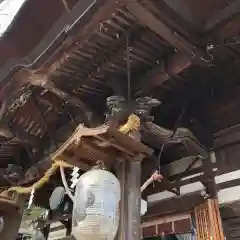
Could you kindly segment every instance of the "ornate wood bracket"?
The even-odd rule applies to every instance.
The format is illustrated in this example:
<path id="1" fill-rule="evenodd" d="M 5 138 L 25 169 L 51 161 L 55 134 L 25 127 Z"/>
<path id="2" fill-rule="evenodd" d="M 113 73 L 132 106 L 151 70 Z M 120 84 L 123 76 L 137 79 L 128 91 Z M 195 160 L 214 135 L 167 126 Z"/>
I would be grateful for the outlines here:
<path id="1" fill-rule="evenodd" d="M 139 160 L 138 156 L 142 156 L 144 158 L 152 154 L 152 149 L 149 148 L 141 143 L 136 141 L 131 137 L 122 133 L 115 128 L 107 124 L 105 124 L 95 128 L 88 128 L 83 125 L 79 125 L 75 131 L 72 135 L 51 157 L 54 160 L 60 159 L 77 166 L 84 170 L 88 169 L 98 161 L 102 161 L 109 167 L 113 166 L 116 162 L 116 159 L 120 159 L 123 158 L 132 161 L 137 161 Z"/>

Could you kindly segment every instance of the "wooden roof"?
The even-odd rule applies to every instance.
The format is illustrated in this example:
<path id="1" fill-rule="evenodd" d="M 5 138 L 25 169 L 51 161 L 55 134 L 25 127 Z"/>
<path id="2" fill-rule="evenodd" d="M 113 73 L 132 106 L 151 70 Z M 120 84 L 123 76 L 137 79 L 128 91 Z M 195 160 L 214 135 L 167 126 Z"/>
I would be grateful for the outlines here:
<path id="1" fill-rule="evenodd" d="M 23 173 L 28 168 L 41 160 L 67 139 L 77 124 L 84 121 L 84 112 L 75 106 L 84 105 L 93 113 L 95 125 L 103 122 L 107 96 L 115 94 L 125 95 L 127 85 L 126 48 L 126 40 L 129 36 L 131 67 L 131 91 L 134 96 L 152 95 L 162 101 L 161 105 L 152 111 L 156 123 L 172 130 L 176 125 L 190 128 L 195 134 L 202 144 L 210 148 L 214 146 L 214 133 L 240 122 L 240 117 L 238 113 L 239 97 L 239 60 L 240 56 L 239 33 L 239 1 L 195 1 L 179 0 L 177 5 L 173 5 L 172 1 L 138 0 L 120 0 L 116 2 L 111 0 L 88 1 L 67 1 L 71 12 L 67 11 L 61 1 L 53 1 L 49 4 L 44 1 L 32 0 L 27 3 L 0 43 L 0 100 L 7 105 L 7 110 L 0 125 L 14 136 L 10 139 L 3 138 L 0 154 L 1 163 L 5 162 L 5 167 L 10 163 L 16 164 L 19 160 Z M 15 145 L 20 146 L 24 158 L 19 159 Z M 16 100 L 24 95 L 26 102 L 16 106 Z M 44 85 L 46 78 L 49 84 Z M 3 185 L 7 182 L 2 180 Z"/>

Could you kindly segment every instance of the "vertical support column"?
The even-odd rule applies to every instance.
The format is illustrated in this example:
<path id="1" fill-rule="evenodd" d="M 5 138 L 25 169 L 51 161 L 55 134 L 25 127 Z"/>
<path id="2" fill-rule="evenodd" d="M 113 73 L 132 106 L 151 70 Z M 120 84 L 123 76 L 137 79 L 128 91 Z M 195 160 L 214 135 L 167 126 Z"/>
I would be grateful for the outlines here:
<path id="1" fill-rule="evenodd" d="M 141 164 L 140 160 L 135 162 L 129 162 L 128 166 L 127 177 L 127 185 L 125 191 L 128 200 L 127 205 L 127 231 L 126 240 L 130 239 L 133 240 L 140 240 L 141 235 L 140 228 L 140 222 L 141 200 L 141 189 L 140 191 L 141 185 Z"/>
<path id="2" fill-rule="evenodd" d="M 0 239 L 9 240 L 14 240 L 16 239 L 21 222 L 23 213 L 25 206 L 25 197 L 23 196 L 19 196 L 18 203 L 17 201 L 16 206 L 11 204 L 7 205 L 6 206 L 5 208 L 1 208 L 0 215 L 3 216 L 4 224 L 3 230 L 0 234 Z"/>
<path id="3" fill-rule="evenodd" d="M 124 159 L 121 163 L 119 178 L 120 177 L 121 189 L 121 193 L 120 216 L 120 223 L 119 227 L 118 240 L 129 240 L 127 239 L 135 240 L 139 240 L 141 236 L 140 221 L 141 199 L 141 192 L 140 188 L 141 182 L 140 183 L 141 173 L 141 161 L 133 162 L 128 161 Z"/>
<path id="4" fill-rule="evenodd" d="M 118 173 L 119 181 L 120 179 L 121 192 L 120 211 L 120 220 L 118 233 L 117 240 L 125 240 L 126 232 L 127 229 L 125 228 L 127 227 L 126 220 L 126 214 L 127 208 L 126 210 L 127 205 L 127 201 L 125 196 L 125 192 L 126 182 L 127 181 L 126 176 L 127 169 L 126 166 L 126 160 L 124 159 L 121 160 Z"/>

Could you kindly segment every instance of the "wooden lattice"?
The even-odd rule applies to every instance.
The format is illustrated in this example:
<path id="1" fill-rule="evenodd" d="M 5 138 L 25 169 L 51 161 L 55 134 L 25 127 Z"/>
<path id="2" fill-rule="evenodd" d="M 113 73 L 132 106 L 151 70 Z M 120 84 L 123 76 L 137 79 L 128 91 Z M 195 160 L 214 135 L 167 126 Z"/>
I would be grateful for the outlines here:
<path id="1" fill-rule="evenodd" d="M 221 217 L 220 215 L 218 201 L 215 199 L 207 199 L 206 202 L 195 208 L 196 227 L 197 231 L 197 240 L 224 240 L 224 236 L 222 226 Z"/>

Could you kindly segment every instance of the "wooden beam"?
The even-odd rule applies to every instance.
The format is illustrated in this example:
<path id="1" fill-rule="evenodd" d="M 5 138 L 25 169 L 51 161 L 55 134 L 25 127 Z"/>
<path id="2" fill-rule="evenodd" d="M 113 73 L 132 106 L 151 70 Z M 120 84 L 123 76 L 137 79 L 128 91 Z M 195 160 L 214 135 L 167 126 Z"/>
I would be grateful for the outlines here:
<path id="1" fill-rule="evenodd" d="M 205 59 L 205 64 L 208 60 L 212 61 L 206 53 L 200 49 L 199 49 L 185 38 L 170 28 L 156 17 L 147 9 L 143 5 L 137 1 L 129 1 L 126 7 L 142 25 L 146 26 L 159 36 L 176 48 L 178 52 L 167 59 L 159 66 L 155 68 L 145 75 L 140 81 L 140 86 L 138 86 L 138 89 L 142 89 L 134 94 L 137 95 L 141 94 L 144 88 L 144 92 L 151 90 L 152 87 L 158 86 L 162 84 L 172 76 L 177 75 L 185 69 L 192 65 L 193 61 L 203 63 Z"/>
<path id="2" fill-rule="evenodd" d="M 205 178 L 198 175 L 204 172 L 203 164 L 200 159 L 195 166 L 191 169 L 185 172 L 183 171 L 188 168 L 189 164 L 191 164 L 192 160 L 187 158 L 185 158 L 174 162 L 164 166 L 162 169 L 163 174 L 167 175 L 170 181 L 176 181 L 173 183 L 169 182 L 161 183 L 156 183 L 154 187 L 149 186 L 144 192 L 144 196 L 150 195 L 155 193 L 174 188 L 190 183 L 190 180 L 182 181 L 179 180 L 183 178 L 187 178 L 191 176 L 195 176 L 191 181 L 201 181 Z M 238 145 L 232 146 L 225 149 L 221 149 L 216 151 L 216 163 L 212 162 L 211 167 L 216 170 L 215 174 L 219 175 L 238 170 L 240 168 L 240 164 L 238 160 L 238 157 L 240 153 L 239 142 Z M 224 144 L 224 141 L 230 141 L 232 136 L 234 141 L 239 138 L 239 133 L 237 133 L 239 126 L 232 128 L 233 129 L 226 130 L 222 133 L 215 134 L 215 137 L 221 138 L 221 144 Z M 152 169 L 147 165 L 142 168 L 147 170 L 148 174 L 151 174 Z M 146 165 L 146 162 L 142 163 Z M 208 177 L 204 179 L 209 179 Z M 226 136 L 226 138 L 223 137 Z"/>
<path id="3" fill-rule="evenodd" d="M 170 56 L 159 65 L 151 70 L 140 79 L 138 87 L 139 91 L 134 94 L 138 95 L 142 92 L 151 91 L 154 87 L 162 85 L 165 81 L 169 80 L 172 76 L 176 75 L 183 71 L 185 69 L 192 65 L 193 61 L 193 55 L 190 53 L 181 51 L 179 52 L 174 54 Z"/>
<path id="4" fill-rule="evenodd" d="M 141 225 L 142 233 L 142 239 L 143 239 L 151 237 L 161 236 L 173 233 L 174 234 L 179 234 L 188 233 L 192 232 L 191 216 L 188 212 L 183 214 L 171 215 L 162 217 L 158 217 L 155 219 L 149 219 L 149 221 L 145 221 L 143 220 Z"/>
<path id="5" fill-rule="evenodd" d="M 151 11 L 161 16 L 160 19 L 166 23 L 166 25 L 170 26 L 178 32 L 185 36 L 188 39 L 190 39 L 197 43 L 196 35 L 203 29 L 204 25 L 204 24 L 200 18 L 193 13 L 189 7 L 184 1 L 166 0 L 160 0 L 158 1 L 145 1 L 144 3 L 150 11 Z"/>
<path id="6" fill-rule="evenodd" d="M 170 199 L 160 201 L 155 203 L 152 203 L 148 208 L 147 214 L 142 217 L 142 221 L 146 222 L 150 220 L 150 219 L 153 220 L 162 216 L 170 215 L 174 215 L 180 213 L 192 211 L 196 204 L 201 204 L 204 200 L 203 196 L 199 193 L 194 193 L 194 194 L 183 196 L 185 197 L 179 197 L 169 200 Z"/>
<path id="7" fill-rule="evenodd" d="M 190 194 L 177 196 L 170 198 L 151 203 L 149 203 L 147 214 L 142 217 L 142 220 L 145 221 L 148 219 L 171 214 L 181 213 L 192 210 L 195 205 L 198 204 L 202 203 L 204 199 L 204 195 L 203 197 L 200 192 L 195 192 Z M 217 184 L 216 185 L 216 189 L 219 190 L 232 187 L 235 186 L 240 185 L 240 179 L 235 179 L 229 181 Z M 227 211 L 223 211 L 225 215 L 224 216 L 226 219 L 225 212 Z"/>
<path id="8" fill-rule="evenodd" d="M 146 216 L 142 217 L 145 218 L 164 215 L 179 213 L 183 213 L 185 211 L 190 211 L 194 206 L 195 205 L 200 203 L 204 200 L 206 196 L 204 196 L 199 192 L 201 191 L 196 191 L 191 193 L 183 195 L 177 196 L 177 195 L 166 199 L 157 201 L 155 202 L 149 203 L 149 207 Z M 235 179 L 226 182 L 217 184 L 215 187 L 219 190 L 231 187 L 238 185 L 239 187 L 240 183 L 240 179 Z M 219 197 L 219 201 L 223 203 L 220 204 L 226 204 L 229 202 L 223 202 L 221 201 L 222 197 L 218 196 Z M 189 202 L 190 200 L 191 204 Z"/>
<path id="9" fill-rule="evenodd" d="M 210 39 L 214 44 L 223 44 L 227 42 L 225 41 L 236 37 L 239 35 L 240 27 L 240 16 L 239 14 L 235 14 L 234 16 L 227 21 L 222 24 L 218 24 L 211 32 L 206 35 L 206 41 L 207 39 L 209 43 Z"/>
<path id="10" fill-rule="evenodd" d="M 172 189 L 178 189 L 182 186 L 201 181 L 205 180 L 207 178 L 203 175 L 205 174 L 200 174 L 202 175 L 198 175 L 192 178 L 187 179 L 183 181 L 182 181 L 179 179 L 175 181 L 169 181 L 167 180 L 162 183 L 156 183 L 155 186 L 149 186 L 144 193 L 144 197 L 154 194 L 161 192 L 168 191 L 170 191 L 171 193 Z"/>
<path id="11" fill-rule="evenodd" d="M 64 9 L 67 11 L 65 12 L 70 12 L 70 9 L 68 5 L 68 1 L 66 0 L 62 0 L 62 5 L 63 3 Z"/>
<path id="12" fill-rule="evenodd" d="M 240 179 L 236 179 L 232 180 L 220 183 L 216 185 L 217 189 L 219 190 L 233 187 L 238 186 L 240 186 Z"/>
<path id="13" fill-rule="evenodd" d="M 148 27 L 154 32 L 166 41 L 170 43 L 173 46 L 180 50 L 184 49 L 185 51 L 189 53 L 193 53 L 195 50 L 193 45 L 184 38 L 179 35 L 171 29 L 169 28 L 144 7 L 142 4 L 137 1 L 130 1 L 127 5 L 127 9 L 133 14 L 142 25 L 146 25 Z"/>
<path id="14" fill-rule="evenodd" d="M 236 124 L 238 125 L 233 126 L 218 132 L 214 134 L 214 145 L 215 149 L 219 150 L 233 146 L 240 143 L 240 124 Z"/>
<path id="15" fill-rule="evenodd" d="M 174 31 L 156 17 L 146 8 L 140 3 L 137 1 L 129 1 L 126 6 L 127 8 L 135 17 L 141 24 L 146 26 L 152 30 L 155 33 L 168 42 L 174 47 L 179 50 L 184 51 L 199 59 L 205 57 L 206 57 L 206 53 L 197 48 L 197 47 L 190 42 L 184 37 Z"/>
<path id="16" fill-rule="evenodd" d="M 239 0 L 236 0 L 234 1 L 226 6 L 226 7 L 220 10 L 213 15 L 211 19 L 209 19 L 206 23 L 206 25 L 204 29 L 206 31 L 210 31 L 210 30 L 215 28 L 218 25 L 226 24 L 226 21 L 233 17 L 234 15 L 239 13 L 240 11 L 240 4 Z"/>
<path id="17" fill-rule="evenodd" d="M 220 182 L 216 184 L 215 183 L 214 179 L 217 179 L 217 172 L 213 172 L 213 174 L 212 178 L 207 178 L 204 174 L 198 175 L 192 178 L 184 180 L 184 181 L 179 180 L 171 182 L 167 181 L 166 181 L 162 183 L 155 183 L 158 184 L 153 187 L 149 187 L 144 194 L 145 198 L 146 197 L 150 195 L 166 191 L 172 192 L 172 189 L 177 189 L 183 186 L 193 183 L 199 182 L 199 181 L 206 185 L 208 188 L 208 184 L 212 184 L 215 186 L 209 186 L 215 188 L 212 190 L 216 191 L 237 186 L 240 186 L 240 178 L 234 179 L 229 179 L 231 180 L 226 179 L 224 182 Z M 174 194 L 178 195 L 177 192 Z M 179 195 L 182 197 L 184 195 Z M 216 176 L 216 178 L 213 177 Z M 180 193 L 181 194 L 181 190 Z"/>

